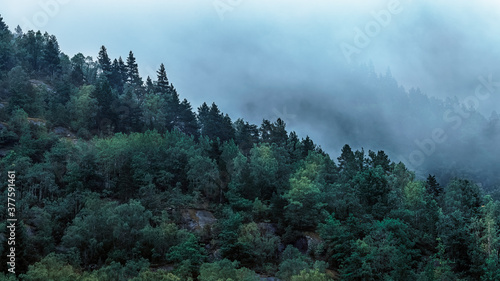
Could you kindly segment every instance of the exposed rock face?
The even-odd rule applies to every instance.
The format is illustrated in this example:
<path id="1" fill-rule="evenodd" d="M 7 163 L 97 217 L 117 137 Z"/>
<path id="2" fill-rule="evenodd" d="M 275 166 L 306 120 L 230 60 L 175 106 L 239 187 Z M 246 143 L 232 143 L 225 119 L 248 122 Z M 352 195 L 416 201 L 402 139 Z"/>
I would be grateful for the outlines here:
<path id="1" fill-rule="evenodd" d="M 212 227 L 217 220 L 210 211 L 203 210 L 187 209 L 182 211 L 182 217 L 186 226 L 189 230 L 200 231 L 207 227 Z"/>
<path id="2" fill-rule="evenodd" d="M 206 225 L 211 226 L 216 222 L 216 218 L 214 217 L 212 213 L 204 210 L 200 210 L 196 211 L 196 217 L 198 220 L 198 224 L 201 229 L 203 229 Z"/>
<path id="3" fill-rule="evenodd" d="M 44 126 L 46 125 L 46 121 L 42 119 L 38 118 L 29 118 L 28 116 L 28 122 L 31 124 L 38 126 Z"/>
<path id="4" fill-rule="evenodd" d="M 74 135 L 69 129 L 62 127 L 58 126 L 58 127 L 53 128 L 53 130 L 52 130 L 55 134 L 60 136 L 69 138 L 76 139 L 75 133 Z"/>
<path id="5" fill-rule="evenodd" d="M 314 251 L 321 242 L 323 241 L 317 233 L 311 232 L 305 232 L 304 235 L 307 240 L 307 247 L 308 251 Z"/>
<path id="6" fill-rule="evenodd" d="M 58 135 L 62 135 L 65 136 L 70 134 L 70 131 L 67 129 L 63 127 L 58 126 L 53 129 L 53 132 Z"/>

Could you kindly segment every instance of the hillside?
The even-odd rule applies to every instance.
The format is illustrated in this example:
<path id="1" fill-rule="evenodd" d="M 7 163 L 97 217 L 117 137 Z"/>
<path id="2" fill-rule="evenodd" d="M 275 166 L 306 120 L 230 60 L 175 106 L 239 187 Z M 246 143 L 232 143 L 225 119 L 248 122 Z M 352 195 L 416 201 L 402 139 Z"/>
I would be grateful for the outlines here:
<path id="1" fill-rule="evenodd" d="M 500 203 L 490 193 L 498 183 L 495 167 L 495 154 L 477 146 L 476 158 L 458 156 L 461 161 L 449 161 L 449 155 L 457 154 L 456 150 L 441 149 L 428 155 L 437 171 L 421 179 L 399 159 L 391 159 L 383 149 L 365 150 L 351 147 L 392 146 L 391 153 L 413 149 L 416 133 L 407 127 L 426 132 L 429 128 L 419 115 L 434 121 L 439 111 L 461 107 L 431 99 L 415 90 L 407 92 L 400 88 L 390 75 L 379 76 L 365 69 L 357 77 L 371 77 L 362 94 L 353 90 L 352 95 L 361 113 L 356 123 L 349 123 L 351 112 L 341 106 L 332 111 L 339 117 L 331 122 L 346 132 L 331 142 L 337 142 L 348 136 L 357 140 L 339 147 L 339 158 L 333 159 L 311 139 L 288 131 L 284 120 L 263 120 L 259 126 L 223 113 L 216 104 L 203 104 L 194 110 L 189 102 L 181 97 L 167 76 L 164 65 L 160 64 L 156 77 L 141 78 L 133 51 L 123 58 L 111 59 L 103 45 L 96 60 L 80 53 L 70 58 L 60 50 L 55 36 L 34 31 L 12 33 L 0 17 L 0 170 L 4 183 L 0 208 L 0 248 L 1 280 L 266 280 L 269 276 L 287 280 L 494 280 L 500 279 L 499 248 Z M 468 115 L 457 129 L 445 130 L 453 144 L 470 145 L 478 133 L 492 134 L 483 148 L 494 147 L 500 131 L 494 116 L 488 120 L 475 111 L 464 111 Z M 387 113 L 386 117 L 400 120 L 405 129 L 382 128 L 374 117 L 384 112 L 386 98 L 393 100 L 405 115 Z M 387 87 L 388 97 L 370 99 L 371 88 Z M 407 135 L 393 143 L 389 141 L 397 131 Z M 430 127 L 430 138 L 440 140 L 436 135 Z M 443 129 L 454 124 L 444 120 Z M 339 106 L 353 103 L 339 100 Z"/>

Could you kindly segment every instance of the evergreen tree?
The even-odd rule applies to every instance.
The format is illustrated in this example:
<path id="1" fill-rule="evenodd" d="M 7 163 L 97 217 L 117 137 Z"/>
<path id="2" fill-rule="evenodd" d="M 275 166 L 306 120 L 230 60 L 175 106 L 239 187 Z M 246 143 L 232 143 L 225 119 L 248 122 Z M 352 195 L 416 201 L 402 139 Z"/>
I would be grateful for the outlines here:
<path id="1" fill-rule="evenodd" d="M 443 189 L 437 181 L 435 175 L 431 175 L 429 174 L 427 178 L 426 183 L 427 192 L 432 195 L 435 199 L 439 197 L 443 191 Z"/>
<path id="2" fill-rule="evenodd" d="M 85 62 L 85 58 L 83 54 L 79 53 L 78 53 L 71 58 L 72 68 L 71 77 L 72 83 L 76 86 L 82 86 L 85 80 L 83 70 Z"/>
<path id="3" fill-rule="evenodd" d="M 112 68 L 111 61 L 107 53 L 107 48 L 106 50 L 105 46 L 101 46 L 101 48 L 98 55 L 98 62 L 103 73 L 106 77 L 109 77 L 110 76 L 112 72 Z"/>
<path id="4" fill-rule="evenodd" d="M 146 95 L 150 94 L 154 94 L 155 92 L 155 88 L 153 83 L 150 77 L 148 76 L 146 80 Z"/>
<path id="5" fill-rule="evenodd" d="M 286 129 L 286 123 L 280 118 L 278 118 L 276 122 L 273 123 L 271 138 L 272 143 L 274 143 L 280 146 L 284 146 L 286 143 L 288 139 L 288 137 Z"/>
<path id="6" fill-rule="evenodd" d="M 190 104 L 185 98 L 179 106 L 179 115 L 177 127 L 179 130 L 188 135 L 194 136 L 196 140 L 197 139 L 199 135 L 198 129 L 198 125 L 197 121 L 196 116 L 193 112 Z"/>
<path id="7" fill-rule="evenodd" d="M 101 132 L 110 133 L 113 131 L 116 124 L 117 117 L 113 109 L 117 98 L 108 81 L 106 78 L 101 78 L 92 95 L 98 102 L 98 110 L 96 118 L 97 127 Z"/>
<path id="8" fill-rule="evenodd" d="M 59 56 L 60 54 L 59 46 L 56 38 L 54 35 L 48 36 L 48 33 L 47 35 L 48 38 L 43 51 L 43 57 L 44 67 L 49 75 L 54 75 L 57 71 L 61 71 L 60 58 Z"/>
<path id="9" fill-rule="evenodd" d="M 181 120 L 180 121 L 181 115 L 181 109 L 179 97 L 175 88 L 172 83 L 169 88 L 167 96 L 165 97 L 166 103 L 166 108 L 164 109 L 166 114 L 166 126 L 169 131 L 173 129 L 182 127 Z"/>
<path id="10" fill-rule="evenodd" d="M 375 152 L 370 150 L 368 154 L 370 159 L 368 161 L 371 167 L 375 168 L 375 167 L 380 165 L 386 172 L 390 170 L 390 161 L 388 157 L 385 153 L 385 152 L 381 150 L 376 153 Z"/>
<path id="11" fill-rule="evenodd" d="M 341 173 L 345 175 L 345 177 L 352 177 L 356 171 L 355 170 L 355 157 L 354 153 L 351 148 L 347 143 L 341 150 L 341 154 L 338 158 L 339 164 L 339 169 Z"/>
<path id="12" fill-rule="evenodd" d="M 259 142 L 259 131 L 256 125 L 247 123 L 249 122 L 244 122 L 244 120 L 240 118 L 234 122 L 235 132 L 235 142 L 243 152 L 246 156 L 248 154 L 255 144 Z"/>
<path id="13" fill-rule="evenodd" d="M 11 43 L 13 36 L 9 30 L 8 27 L 4 22 L 2 17 L 0 15 L 0 71 L 0 77 L 3 76 L 1 72 L 7 71 L 11 69 L 14 65 L 15 60 L 13 55 L 14 51 Z"/>
<path id="14" fill-rule="evenodd" d="M 260 137 L 262 142 L 264 142 L 271 143 L 272 139 L 271 140 L 272 132 L 272 125 L 270 121 L 266 119 L 264 119 L 259 129 Z"/>
<path id="15" fill-rule="evenodd" d="M 234 138 L 235 132 L 231 120 L 227 114 L 224 116 L 220 111 L 215 103 L 212 103 L 211 107 L 208 107 L 206 103 L 203 103 L 198 109 L 198 119 L 200 123 L 201 135 L 205 135 L 214 140 L 218 138 L 223 142 Z"/>
<path id="16" fill-rule="evenodd" d="M 163 62 L 160 66 L 160 68 L 157 72 L 157 86 L 156 90 L 158 94 L 159 93 L 165 95 L 169 94 L 170 88 L 169 82 L 167 77 L 165 68 Z"/>
<path id="17" fill-rule="evenodd" d="M 118 60 L 114 58 L 111 68 L 112 69 L 111 73 L 109 77 L 110 83 L 113 88 L 116 89 L 120 96 L 124 91 L 124 85 L 126 81 L 126 68 L 121 57 Z"/>
<path id="18" fill-rule="evenodd" d="M 40 111 L 40 103 L 35 103 L 37 100 L 37 96 L 35 91 L 33 87 L 29 81 L 29 77 L 25 71 L 21 66 L 17 66 L 8 71 L 8 82 L 10 95 L 9 108 L 11 112 L 18 107 L 23 109 L 31 116 L 36 116 Z"/>
<path id="19" fill-rule="evenodd" d="M 41 66 L 44 47 L 44 39 L 42 33 L 39 31 L 35 32 L 30 30 L 20 38 L 18 54 L 20 60 L 24 62 L 28 71 L 39 71 Z"/>
<path id="20" fill-rule="evenodd" d="M 315 145 L 312 140 L 311 140 L 309 136 L 306 136 L 306 138 L 302 140 L 302 156 L 303 158 L 307 157 L 310 151 L 314 151 L 315 149 Z"/>
<path id="21" fill-rule="evenodd" d="M 128 56 L 127 59 L 126 65 L 127 73 L 127 82 L 132 85 L 138 87 L 142 86 L 143 82 L 140 76 L 139 75 L 138 65 L 132 51 L 130 51 Z"/>

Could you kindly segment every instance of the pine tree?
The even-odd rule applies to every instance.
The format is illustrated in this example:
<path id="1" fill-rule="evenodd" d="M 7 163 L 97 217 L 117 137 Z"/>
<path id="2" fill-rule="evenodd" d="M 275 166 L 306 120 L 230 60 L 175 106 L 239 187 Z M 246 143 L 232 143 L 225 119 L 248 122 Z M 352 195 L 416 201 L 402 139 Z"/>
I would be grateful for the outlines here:
<path id="1" fill-rule="evenodd" d="M 143 82 L 140 76 L 139 75 L 138 65 L 132 51 L 130 51 L 127 60 L 126 69 L 127 67 L 127 80 L 129 84 L 136 86 L 142 86 Z"/>
<path id="2" fill-rule="evenodd" d="M 99 81 L 97 86 L 95 90 L 92 95 L 95 97 L 98 103 L 98 110 L 96 118 L 98 129 L 105 132 L 110 133 L 113 129 L 116 123 L 117 117 L 112 107 L 116 102 L 117 98 L 114 93 L 107 79 L 104 78 Z"/>
<path id="3" fill-rule="evenodd" d="M 126 71 L 125 66 L 121 57 L 118 60 L 114 58 L 111 69 L 112 69 L 111 75 L 109 77 L 110 84 L 111 84 L 113 88 L 117 90 L 117 91 L 120 95 L 123 94 L 124 90 L 124 86 L 126 77 Z"/>
<path id="4" fill-rule="evenodd" d="M 127 68 L 121 56 L 118 59 L 118 70 L 120 81 L 123 83 L 125 83 L 127 78 Z"/>
<path id="5" fill-rule="evenodd" d="M 351 148 L 348 144 L 345 144 L 341 151 L 341 155 L 338 159 L 339 163 L 339 167 L 341 171 L 347 171 L 351 168 L 353 163 L 355 159 L 354 154 Z"/>
<path id="6" fill-rule="evenodd" d="M 19 41 L 19 48 L 18 52 L 23 55 L 19 56 L 27 66 L 27 71 L 39 71 L 41 66 L 42 58 L 42 53 L 44 49 L 44 39 L 42 33 L 39 31 L 35 32 L 31 30 L 24 34 L 23 36 Z"/>
<path id="7" fill-rule="evenodd" d="M 154 85 L 150 77 L 148 76 L 146 80 L 146 94 L 154 94 Z"/>
<path id="8" fill-rule="evenodd" d="M 279 117 L 275 123 L 274 124 L 273 122 L 271 139 L 272 143 L 279 144 L 277 145 L 283 146 L 285 145 L 288 139 L 288 137 L 286 129 L 286 123 L 280 118 Z"/>
<path id="9" fill-rule="evenodd" d="M 111 74 L 109 78 L 110 83 L 113 87 L 117 87 L 120 81 L 119 76 L 119 71 L 118 60 L 116 59 L 114 59 L 111 66 Z"/>
<path id="10" fill-rule="evenodd" d="M 157 72 L 157 92 L 165 95 L 169 93 L 170 89 L 170 87 L 169 82 L 167 77 L 165 68 L 163 62 L 160 66 L 160 68 Z"/>
<path id="11" fill-rule="evenodd" d="M 311 140 L 309 136 L 306 136 L 306 139 L 303 139 L 302 142 L 302 157 L 307 157 L 310 151 L 314 151 L 316 146 L 315 145 L 312 140 Z"/>
<path id="12" fill-rule="evenodd" d="M 178 128 L 185 134 L 194 136 L 196 140 L 197 139 L 199 135 L 198 129 L 198 125 L 195 114 L 192 112 L 192 108 L 189 102 L 185 99 L 180 103 L 179 108 L 179 117 Z"/>
<path id="13" fill-rule="evenodd" d="M 223 142 L 230 139 L 234 139 L 235 133 L 231 120 L 227 114 L 224 116 L 220 111 L 215 103 L 212 103 L 211 107 L 208 107 L 206 103 L 203 103 L 198 109 L 198 119 L 200 123 L 201 134 L 209 137 L 209 138 L 214 140 L 218 138 Z"/>
<path id="14" fill-rule="evenodd" d="M 72 66 L 71 78 L 72 82 L 75 86 L 81 86 L 84 82 L 84 76 L 83 69 L 85 62 L 85 58 L 83 54 L 79 53 L 77 54 L 71 58 Z"/>
<path id="15" fill-rule="evenodd" d="M 272 129 L 272 125 L 270 121 L 266 119 L 264 119 L 259 129 L 259 132 L 262 143 L 263 142 L 271 143 Z"/>
<path id="16" fill-rule="evenodd" d="M 53 35 L 49 36 L 47 33 L 46 36 L 48 38 L 43 51 L 43 61 L 45 65 L 44 66 L 46 69 L 48 74 L 53 75 L 58 71 L 62 70 L 61 69 L 59 54 L 60 54 L 59 46 L 56 37 Z"/>
<path id="17" fill-rule="evenodd" d="M 175 88 L 172 83 L 168 90 L 168 94 L 166 94 L 165 99 L 166 101 L 164 111 L 165 109 L 166 122 L 166 126 L 168 130 L 171 130 L 179 126 L 179 120 L 181 112 L 180 105 L 179 97 Z"/>
<path id="18" fill-rule="evenodd" d="M 18 25 L 17 26 L 15 29 L 15 33 L 14 36 L 16 39 L 22 37 L 24 33 L 23 32 L 22 28 Z"/>
<path id="19" fill-rule="evenodd" d="M 210 109 L 206 103 L 204 102 L 198 109 L 198 119 L 200 131 L 202 135 L 207 135 L 208 132 L 210 128 L 209 129 L 210 122 L 209 117 L 209 113 Z"/>
<path id="20" fill-rule="evenodd" d="M 8 27 L 3 20 L 3 18 L 0 14 L 0 32 L 2 33 L 6 31 L 8 31 Z"/>
<path id="21" fill-rule="evenodd" d="M 244 155 L 248 155 L 250 151 L 254 144 L 258 143 L 259 139 L 259 131 L 256 125 L 250 124 L 242 119 L 237 119 L 234 124 L 235 130 L 235 142 L 239 147 L 242 151 Z"/>
<path id="22" fill-rule="evenodd" d="M 12 38 L 12 35 L 7 26 L 3 21 L 3 19 L 0 15 L 0 71 L 8 71 L 13 67 L 14 63 L 13 50 L 11 42 Z M 0 72 L 0 78 L 2 75 Z"/>
<path id="23" fill-rule="evenodd" d="M 107 53 L 105 46 L 101 46 L 101 48 L 98 55 L 98 61 L 100 65 L 102 71 L 105 76 L 107 77 L 111 74 L 112 70 L 111 61 Z"/>
<path id="24" fill-rule="evenodd" d="M 368 154 L 370 159 L 368 159 L 369 164 L 374 168 L 380 165 L 386 172 L 390 170 L 390 161 L 388 157 L 385 153 L 385 152 L 381 150 L 376 153 L 375 152 L 370 150 Z"/>
<path id="25" fill-rule="evenodd" d="M 435 199 L 439 197 L 443 191 L 443 189 L 439 184 L 436 179 L 435 175 L 430 175 L 429 173 L 426 183 L 427 192 L 432 195 Z"/>

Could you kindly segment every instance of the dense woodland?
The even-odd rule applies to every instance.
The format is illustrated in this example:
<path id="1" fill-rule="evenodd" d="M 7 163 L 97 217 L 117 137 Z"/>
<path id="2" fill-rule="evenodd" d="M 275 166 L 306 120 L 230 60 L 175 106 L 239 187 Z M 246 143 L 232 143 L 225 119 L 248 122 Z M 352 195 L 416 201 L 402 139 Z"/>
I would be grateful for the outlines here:
<path id="1" fill-rule="evenodd" d="M 282 120 L 264 120 L 260 126 L 223 114 L 216 104 L 203 104 L 194 111 L 187 99 L 182 101 L 161 64 L 156 77 L 141 79 L 133 52 L 123 58 L 111 59 L 103 45 L 96 59 L 79 54 L 70 58 L 59 50 L 56 37 L 39 31 L 23 31 L 17 28 L 13 34 L 0 18 L 0 168 L 3 187 L 7 182 L 7 171 L 16 171 L 16 204 L 18 223 L 16 231 L 16 275 L 7 272 L 7 204 L 0 204 L 0 280 L 152 280 L 249 281 L 271 276 L 284 280 L 500 280 L 499 246 L 500 204 L 472 180 L 454 177 L 444 182 L 433 174 L 421 181 L 402 162 L 392 162 L 384 151 L 353 150 L 349 145 L 342 146 L 338 159 L 333 159 L 308 137 L 300 139 L 295 132 L 288 132 Z M 2 202 L 7 202 L 7 189 L 2 187 Z M 402 93 L 401 99 L 419 97 Z"/>

